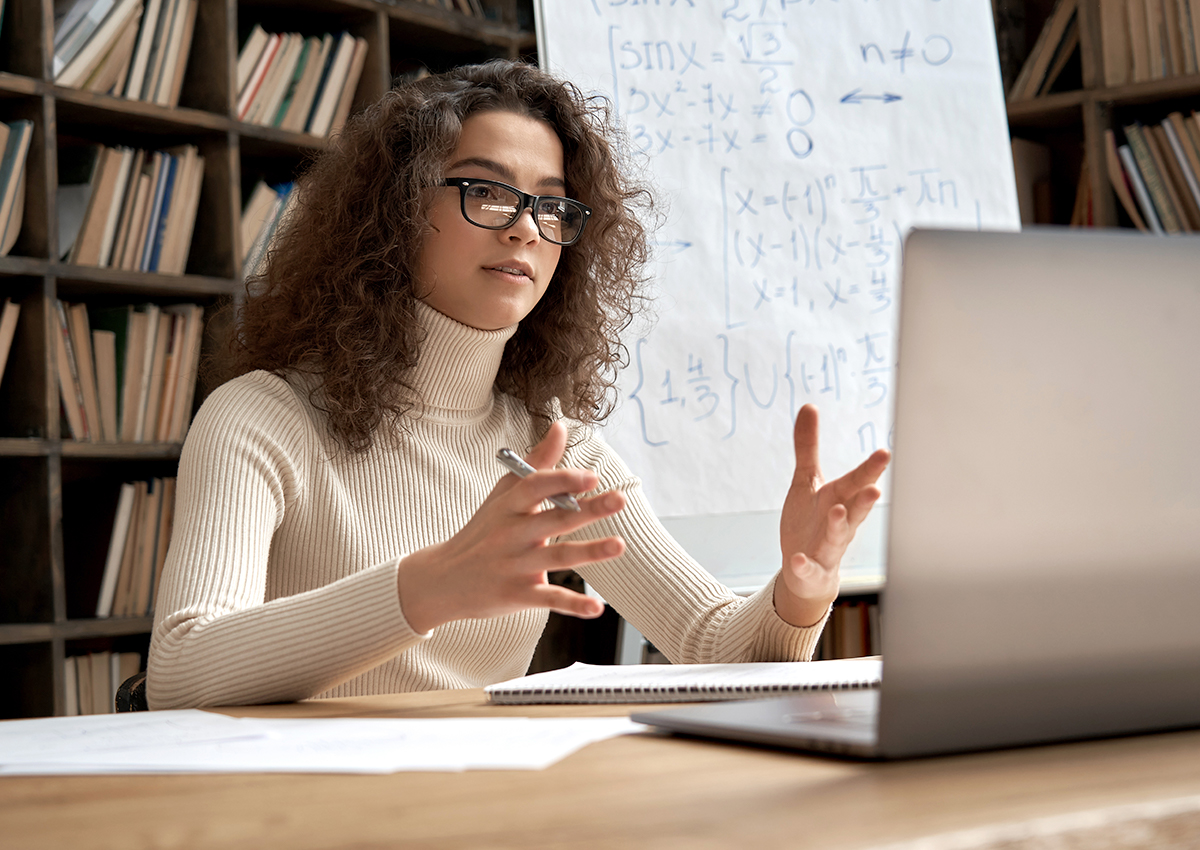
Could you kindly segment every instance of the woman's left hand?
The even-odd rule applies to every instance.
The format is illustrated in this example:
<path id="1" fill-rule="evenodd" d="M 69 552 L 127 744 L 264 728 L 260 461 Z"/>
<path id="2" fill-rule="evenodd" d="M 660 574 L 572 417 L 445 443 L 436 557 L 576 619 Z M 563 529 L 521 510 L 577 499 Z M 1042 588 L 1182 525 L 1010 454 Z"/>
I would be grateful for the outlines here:
<path id="1" fill-rule="evenodd" d="M 814 405 L 804 405 L 798 413 L 794 428 L 796 468 L 782 512 L 780 533 L 783 567 L 774 592 L 774 605 L 779 616 L 794 626 L 807 627 L 819 623 L 838 593 L 840 561 L 859 526 L 882 494 L 876 482 L 887 466 L 891 454 L 885 449 L 877 450 L 855 469 L 834 481 L 825 482 L 820 471 L 818 453 L 818 414 Z"/>

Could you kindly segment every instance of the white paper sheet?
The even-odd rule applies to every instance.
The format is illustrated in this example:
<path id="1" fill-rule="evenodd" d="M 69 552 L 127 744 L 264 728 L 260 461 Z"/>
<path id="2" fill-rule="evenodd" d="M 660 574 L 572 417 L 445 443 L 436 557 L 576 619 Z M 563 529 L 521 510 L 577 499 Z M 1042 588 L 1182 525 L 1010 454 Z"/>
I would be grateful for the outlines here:
<path id="1" fill-rule="evenodd" d="M 622 0 L 540 0 L 536 5 L 541 60 L 586 90 L 606 94 L 627 131 L 629 148 L 650 175 L 666 225 L 654 235 L 657 324 L 649 331 L 634 325 L 625 337 L 632 362 L 620 375 L 621 406 L 605 428 L 605 435 L 642 481 L 660 517 L 701 516 L 777 510 L 792 475 L 791 423 L 800 405 L 814 401 L 822 412 L 822 458 L 826 476 L 840 475 L 890 439 L 902 238 L 914 226 L 1012 230 L 1019 218 L 991 8 L 988 3 L 909 0 L 874 2 L 724 0 L 706 3 L 628 2 Z"/>
<path id="2" fill-rule="evenodd" d="M 542 769 L 592 742 L 645 728 L 625 718 L 439 718 L 435 719 L 343 718 L 299 719 L 234 718 L 203 711 L 165 711 L 66 718 L 43 718 L 0 723 L 0 775 L 233 772 L 387 773 L 402 771 L 457 771 L 477 769 Z"/>

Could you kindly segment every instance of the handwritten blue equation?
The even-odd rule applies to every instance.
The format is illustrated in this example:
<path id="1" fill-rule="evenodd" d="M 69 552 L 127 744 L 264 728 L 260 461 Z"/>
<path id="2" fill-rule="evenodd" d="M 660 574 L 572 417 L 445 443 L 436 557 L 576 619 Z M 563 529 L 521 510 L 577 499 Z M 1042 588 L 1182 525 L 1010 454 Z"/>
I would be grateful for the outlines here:
<path id="1" fill-rule="evenodd" d="M 625 38 L 621 25 L 608 26 L 608 49 L 614 106 L 628 121 L 632 142 L 641 152 L 654 155 L 691 146 L 713 156 L 728 156 L 778 142 L 796 160 L 806 159 L 819 148 L 812 126 L 819 116 L 811 86 L 793 86 L 791 48 L 785 21 L 746 23 L 733 51 L 705 49 L 697 41 Z M 907 29 L 894 47 L 863 41 L 854 48 L 865 71 L 884 70 L 903 76 L 913 62 L 935 67 L 947 64 L 955 53 L 950 37 L 939 34 L 916 35 Z M 903 101 L 903 95 L 888 90 L 865 88 L 865 84 L 848 89 L 836 101 L 840 107 L 858 107 L 871 102 L 889 104 Z M 737 73 L 739 86 L 729 85 L 730 71 Z M 814 90 L 823 90 L 823 80 L 813 79 Z M 754 77 L 747 86 L 746 72 Z"/>
<path id="2" fill-rule="evenodd" d="M 870 452 L 884 444 L 890 446 L 890 434 L 880 434 L 880 418 L 871 412 L 888 401 L 894 369 L 891 354 L 891 331 L 865 332 L 850 347 L 813 341 L 813 335 L 791 330 L 786 336 L 775 358 L 763 358 L 758 350 L 747 356 L 730 334 L 717 334 L 718 353 L 713 357 L 691 350 L 678 363 L 648 368 L 646 351 L 649 341 L 643 337 L 635 343 L 632 360 L 637 382 L 628 395 L 628 401 L 636 406 L 642 440 L 649 447 L 662 447 L 671 443 L 663 434 L 677 429 L 679 422 L 701 423 L 711 419 L 718 423 L 722 441 L 737 435 L 740 416 L 769 410 L 791 422 L 802 404 L 812 401 L 825 409 L 851 398 L 864 415 L 856 430 L 860 451 Z M 850 383 L 855 384 L 853 397 L 847 390 Z"/>
<path id="3" fill-rule="evenodd" d="M 788 172 L 770 183 L 739 179 L 734 168 L 721 168 L 719 194 L 722 228 L 725 330 L 739 328 L 760 311 L 787 307 L 815 312 L 820 308 L 832 311 L 857 299 L 870 315 L 891 310 L 903 241 L 902 217 L 906 222 L 911 210 L 924 207 L 956 212 L 966 209 L 979 227 L 980 203 L 976 198 L 960 198 L 959 181 L 936 166 L 898 169 L 875 163 L 849 166 L 813 174 L 800 170 Z"/>

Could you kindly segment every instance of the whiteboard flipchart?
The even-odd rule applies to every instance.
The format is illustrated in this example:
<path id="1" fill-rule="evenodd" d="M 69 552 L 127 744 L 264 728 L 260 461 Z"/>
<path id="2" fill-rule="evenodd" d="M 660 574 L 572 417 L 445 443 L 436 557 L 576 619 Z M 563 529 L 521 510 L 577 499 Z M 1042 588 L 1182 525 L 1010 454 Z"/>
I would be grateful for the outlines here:
<path id="1" fill-rule="evenodd" d="M 539 0 L 535 7 L 542 66 L 612 100 L 626 133 L 626 146 L 645 167 L 667 216 L 655 235 L 655 318 L 625 338 L 631 361 L 620 379 L 621 402 L 604 436 L 643 480 L 650 502 L 679 540 L 710 569 L 736 586 L 758 584 L 778 567 L 777 515 L 793 471 L 791 426 L 799 406 L 812 401 L 821 412 L 822 465 L 828 478 L 843 473 L 890 440 L 900 269 L 904 235 L 915 226 L 1017 230 L 1019 215 L 990 3 L 985 0 Z M 846 563 L 880 574 L 883 508 L 862 532 Z"/>

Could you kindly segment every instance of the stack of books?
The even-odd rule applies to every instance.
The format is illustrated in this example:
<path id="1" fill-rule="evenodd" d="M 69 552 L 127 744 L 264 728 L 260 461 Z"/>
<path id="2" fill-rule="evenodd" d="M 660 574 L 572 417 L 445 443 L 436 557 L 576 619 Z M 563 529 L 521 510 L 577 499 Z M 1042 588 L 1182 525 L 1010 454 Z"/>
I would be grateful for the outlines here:
<path id="1" fill-rule="evenodd" d="M 339 129 L 349 113 L 366 58 L 367 41 L 346 32 L 306 37 L 298 33 L 268 33 L 259 25 L 255 25 L 239 53 L 237 65 L 237 118 L 244 122 L 325 137 Z"/>
<path id="2" fill-rule="evenodd" d="M 1115 193 L 1129 217 L 1138 229 L 1159 234 L 1200 233 L 1200 112 L 1185 117 L 1181 112 L 1173 112 L 1159 124 L 1132 123 L 1124 126 L 1120 135 L 1111 129 L 1105 133 L 1107 171 Z"/>
<path id="3" fill-rule="evenodd" d="M 65 4 L 56 3 L 53 72 L 55 82 L 60 85 L 170 106 L 178 105 L 198 9 L 198 0 L 75 0 Z"/>
<path id="4" fill-rule="evenodd" d="M 260 180 L 252 191 L 243 211 L 240 225 L 243 250 L 243 278 L 248 279 L 257 271 L 265 256 L 275 233 L 294 198 L 293 183 L 285 183 L 273 187 Z"/>
<path id="5" fill-rule="evenodd" d="M 96 607 L 96 618 L 145 616 L 151 615 L 172 530 L 175 499 L 175 478 L 156 478 L 122 484 Z"/>
<path id="6" fill-rule="evenodd" d="M 1107 87 L 1195 73 L 1200 69 L 1200 0 L 1099 0 L 1099 11 L 1104 78 Z"/>
<path id="7" fill-rule="evenodd" d="M 139 671 L 141 664 L 140 654 L 136 652 L 114 652 L 104 651 L 83 655 L 67 656 L 65 660 L 66 716 L 115 713 L 115 692 L 125 680 Z"/>
<path id="8" fill-rule="evenodd" d="M 60 149 L 58 200 L 60 246 L 64 258 L 75 264 L 182 275 L 187 263 L 204 174 L 204 160 L 195 146 L 187 145 L 151 152 L 122 147 L 108 148 L 95 144 Z"/>
<path id="9" fill-rule="evenodd" d="M 33 123 L 28 120 L 18 120 L 7 123 L 0 122 L 0 256 L 8 255 L 14 245 L 22 227 L 25 195 L 25 183 L 26 163 L 33 132 Z"/>
<path id="10" fill-rule="evenodd" d="M 74 440 L 93 442 L 182 442 L 190 422 L 202 335 L 203 309 L 196 304 L 154 305 L 96 308 L 56 301 L 56 361 L 61 400 L 69 434 Z"/>

